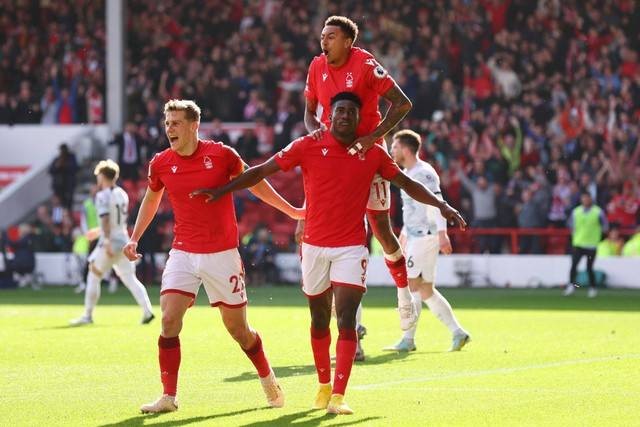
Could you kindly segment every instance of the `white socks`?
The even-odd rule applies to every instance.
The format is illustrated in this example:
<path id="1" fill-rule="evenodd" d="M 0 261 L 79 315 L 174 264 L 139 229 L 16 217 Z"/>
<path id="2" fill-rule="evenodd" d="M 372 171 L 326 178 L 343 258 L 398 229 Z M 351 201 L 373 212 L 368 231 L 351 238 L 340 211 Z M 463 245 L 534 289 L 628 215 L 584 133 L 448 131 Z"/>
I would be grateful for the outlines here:
<path id="1" fill-rule="evenodd" d="M 418 321 L 421 314 L 422 308 L 421 292 L 412 292 L 412 301 L 415 307 Z M 414 340 L 417 328 L 417 320 L 416 324 L 408 330 L 404 332 L 403 339 Z"/>
<path id="2" fill-rule="evenodd" d="M 403 288 L 396 288 L 397 290 L 397 294 L 398 300 L 400 304 L 404 304 L 412 302 L 412 295 L 408 286 L 407 286 Z"/>
<path id="3" fill-rule="evenodd" d="M 124 275 L 120 277 L 123 283 L 129 290 L 138 304 L 143 310 L 145 315 L 149 315 L 152 313 L 152 309 L 148 294 L 144 286 L 137 278 L 133 273 L 128 275 Z"/>
<path id="4" fill-rule="evenodd" d="M 85 317 L 92 318 L 92 312 L 95 307 L 100 296 L 100 286 L 101 278 L 90 270 L 87 275 L 87 283 L 85 293 Z"/>
<path id="5" fill-rule="evenodd" d="M 440 320 L 450 331 L 452 333 L 464 332 L 457 320 L 448 301 L 438 292 L 435 288 L 432 296 L 424 301 L 434 316 Z M 420 291 L 411 293 L 418 318 L 419 319 L 422 309 L 422 304 Z M 414 340 L 417 327 L 417 322 L 415 326 L 404 332 L 403 339 Z"/>
<path id="6" fill-rule="evenodd" d="M 431 312 L 453 333 L 454 333 L 462 329 L 456 318 L 448 301 L 440 294 L 438 290 L 434 289 L 433 295 L 425 301 Z"/>
<path id="7" fill-rule="evenodd" d="M 356 313 L 356 328 L 361 325 L 362 313 L 362 304 L 361 302 L 358 306 Z"/>

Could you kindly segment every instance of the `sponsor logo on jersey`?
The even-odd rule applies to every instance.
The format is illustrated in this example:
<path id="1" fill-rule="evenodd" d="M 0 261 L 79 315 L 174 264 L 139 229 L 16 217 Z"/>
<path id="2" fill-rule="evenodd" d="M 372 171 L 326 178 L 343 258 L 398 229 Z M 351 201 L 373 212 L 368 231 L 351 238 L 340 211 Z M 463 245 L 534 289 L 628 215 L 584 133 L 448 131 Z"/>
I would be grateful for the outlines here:
<path id="1" fill-rule="evenodd" d="M 323 73 L 322 76 L 323 83 L 325 80 L 326 82 L 326 80 L 328 76 L 328 74 L 327 73 Z"/>
<path id="2" fill-rule="evenodd" d="M 205 169 L 212 169 L 213 167 L 213 163 L 211 159 L 207 156 L 204 156 L 203 161 Z"/>
<path id="3" fill-rule="evenodd" d="M 176 173 L 177 169 L 177 166 L 173 165 L 172 167 L 171 165 L 171 171 L 174 173 Z"/>
<path id="4" fill-rule="evenodd" d="M 322 148 L 322 151 L 321 149 L 323 156 L 326 156 L 328 152 L 328 149 L 326 148 Z"/>
<path id="5" fill-rule="evenodd" d="M 353 88 L 354 81 L 353 74 L 352 72 L 347 72 L 346 75 L 345 84 L 347 88 Z"/>

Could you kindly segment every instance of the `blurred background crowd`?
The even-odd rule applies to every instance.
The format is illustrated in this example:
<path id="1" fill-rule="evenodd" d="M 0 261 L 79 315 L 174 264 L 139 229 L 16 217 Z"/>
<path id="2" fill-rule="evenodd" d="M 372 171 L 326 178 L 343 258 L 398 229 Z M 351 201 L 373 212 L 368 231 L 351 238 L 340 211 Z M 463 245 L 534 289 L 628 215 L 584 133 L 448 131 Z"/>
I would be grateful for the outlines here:
<path id="1" fill-rule="evenodd" d="M 171 98 L 193 98 L 203 109 L 203 135 L 233 145 L 249 163 L 269 156 L 306 131 L 303 124 L 304 99 L 302 95 L 308 64 L 319 51 L 319 35 L 324 18 L 335 13 L 353 17 L 361 29 L 357 45 L 372 52 L 414 103 L 402 126 L 414 128 L 424 139 L 422 158 L 432 163 L 440 173 L 445 197 L 464 212 L 475 228 L 563 228 L 582 191 L 588 191 L 607 214 L 613 229 L 629 236 L 639 224 L 640 184 L 640 4 L 633 0 L 455 0 L 447 1 L 355 0 L 314 2 L 270 0 L 127 0 L 126 87 L 128 121 L 124 133 L 111 141 L 118 149 L 124 185 L 135 204 L 145 186 L 145 165 L 154 153 L 167 147 L 162 126 L 162 103 Z M 100 123 L 105 121 L 104 31 L 104 1 L 33 1 L 2 2 L 0 9 L 0 123 Z M 49 205 L 38 210 L 36 223 L 51 230 L 53 248 L 68 248 L 82 212 L 71 213 L 76 166 L 67 164 L 62 172 L 53 165 L 50 173 L 70 174 Z M 257 203 L 243 192 L 236 203 L 244 242 L 272 239 L 278 248 L 290 248 L 293 225 L 274 213 L 256 213 Z M 465 242 L 461 236 L 457 243 L 470 251 L 502 252 L 511 250 L 505 239 Z M 567 239 L 548 239 L 518 248 L 525 252 L 566 253 Z M 294 202 L 302 201 L 301 178 L 292 174 L 277 183 Z M 254 124 L 232 139 L 225 130 L 228 123 L 246 122 Z M 171 234 L 169 212 L 157 224 L 161 237 Z M 395 226 L 401 226 L 401 213 L 393 209 Z M 171 241 L 169 237 L 155 239 L 159 248 Z M 271 232 L 264 236 L 263 225 Z"/>

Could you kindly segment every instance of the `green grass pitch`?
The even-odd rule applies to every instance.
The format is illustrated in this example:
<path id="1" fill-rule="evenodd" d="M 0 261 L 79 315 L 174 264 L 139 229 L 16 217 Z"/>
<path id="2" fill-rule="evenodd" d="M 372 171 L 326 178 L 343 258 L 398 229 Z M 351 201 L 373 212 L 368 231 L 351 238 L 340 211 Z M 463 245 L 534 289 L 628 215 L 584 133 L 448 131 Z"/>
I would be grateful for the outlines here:
<path id="1" fill-rule="evenodd" d="M 104 291 L 91 326 L 69 329 L 66 322 L 82 313 L 82 295 L 74 295 L 71 288 L 47 288 L 42 291 L 20 290 L 0 291 L 0 426 L 180 426 L 184 425 L 313 426 L 336 425 L 406 426 L 443 425 L 498 426 L 583 425 L 604 426 L 640 425 L 640 291 L 605 290 L 595 299 L 587 299 L 584 290 L 567 299 L 560 296 L 560 290 L 443 289 L 461 323 L 472 333 L 473 341 L 459 353 L 447 353 L 450 333 L 424 308 L 416 339 L 418 350 L 409 354 L 384 353 L 381 348 L 399 339 L 394 288 L 370 289 L 365 298 L 364 323 L 369 331 L 363 342 L 368 359 L 354 367 L 345 399 L 356 412 L 351 416 L 333 416 L 309 409 L 316 390 L 316 378 L 309 342 L 309 316 L 304 297 L 296 287 L 249 288 L 249 321 L 262 335 L 268 356 L 287 396 L 284 409 L 268 409 L 252 366 L 223 328 L 217 310 L 208 307 L 202 291 L 196 306 L 188 311 L 181 336 L 182 356 L 178 393 L 181 406 L 177 413 L 158 415 L 139 415 L 139 405 L 157 398 L 161 391 L 157 362 L 158 319 L 148 326 L 138 325 L 141 313 L 124 287 L 112 296 Z M 157 315 L 158 287 L 150 288 Z"/>

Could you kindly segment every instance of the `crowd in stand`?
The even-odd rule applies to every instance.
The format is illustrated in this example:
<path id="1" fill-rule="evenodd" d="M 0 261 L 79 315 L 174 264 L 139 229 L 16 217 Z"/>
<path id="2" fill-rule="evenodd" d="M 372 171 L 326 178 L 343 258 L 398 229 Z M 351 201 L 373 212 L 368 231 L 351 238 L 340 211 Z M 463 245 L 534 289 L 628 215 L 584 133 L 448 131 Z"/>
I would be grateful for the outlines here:
<path id="1" fill-rule="evenodd" d="M 103 1 L 79 1 L 49 0 L 39 1 L 0 2 L 0 124 L 38 124 L 104 123 L 105 57 L 105 10 Z"/>
<path id="2" fill-rule="evenodd" d="M 233 142 L 220 128 L 220 122 L 253 122 L 273 129 L 271 153 L 303 133 L 304 82 L 309 61 L 319 53 L 319 35 L 324 19 L 334 13 L 353 17 L 360 27 L 358 45 L 374 53 L 413 102 L 413 108 L 403 125 L 417 130 L 425 140 L 422 157 L 434 164 L 440 174 L 447 199 L 462 209 L 475 227 L 565 227 L 569 212 L 578 202 L 580 192 L 586 189 L 607 212 L 609 221 L 631 231 L 639 224 L 640 184 L 640 4 L 632 0 L 560 0 L 344 1 L 260 1 L 132 0 L 127 3 L 126 89 L 130 124 L 117 144 L 133 146 L 127 131 L 145 149 L 120 160 L 141 172 L 148 157 L 165 146 L 161 107 L 167 98 L 193 98 L 203 109 L 203 122 L 214 122 L 212 137 L 234 145 L 247 160 L 269 154 L 258 148 L 261 136 L 250 130 Z M 104 3 L 49 1 L 50 7 L 1 6 L 3 23 L 0 37 L 0 123 L 16 113 L 6 113 L 25 98 L 28 105 L 45 105 L 43 99 L 76 99 L 71 121 L 89 121 L 87 96 L 93 90 L 102 95 L 104 84 Z M 501 251 L 492 239 L 480 250 Z"/>

